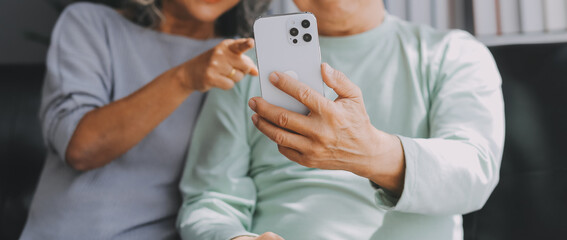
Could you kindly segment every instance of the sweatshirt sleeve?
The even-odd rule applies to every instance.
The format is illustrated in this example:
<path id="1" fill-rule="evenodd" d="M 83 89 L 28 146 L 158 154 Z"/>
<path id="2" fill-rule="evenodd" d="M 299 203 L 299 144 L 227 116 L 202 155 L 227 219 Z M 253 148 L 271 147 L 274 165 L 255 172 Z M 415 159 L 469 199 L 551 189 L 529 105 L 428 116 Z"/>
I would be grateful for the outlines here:
<path id="1" fill-rule="evenodd" d="M 253 214 L 256 202 L 256 186 L 248 174 L 251 156 L 247 132 L 248 127 L 246 121 L 250 121 L 246 109 L 246 96 L 240 93 L 239 87 L 251 79 L 245 78 L 234 88 L 228 91 L 216 89 L 210 90 L 208 94 L 196 125 L 183 176 L 180 185 L 183 201 L 178 218 L 177 226 L 183 239 L 196 239 L 227 240 L 244 235 L 255 236 L 255 234 L 248 232 L 251 227 Z"/>
<path id="2" fill-rule="evenodd" d="M 108 104 L 110 100 L 111 84 L 110 75 L 111 61 L 103 23 L 96 11 L 90 11 L 88 4 L 80 3 L 69 6 L 61 15 L 54 29 L 48 53 L 46 74 L 42 91 L 42 98 L 40 114 L 44 139 L 49 151 L 55 152 L 64 161 L 67 146 L 77 125 L 83 116 L 92 109 Z"/>
<path id="3" fill-rule="evenodd" d="M 432 64 L 429 78 L 433 80 L 430 87 L 431 98 L 429 116 L 430 138 L 424 139 L 400 136 L 406 158 L 406 170 L 404 188 L 401 198 L 395 198 L 385 190 L 379 188 L 376 194 L 379 206 L 391 210 L 412 213 L 436 215 L 447 214 L 463 214 L 480 209 L 485 203 L 498 182 L 504 139 L 504 107 L 501 86 L 501 78 L 493 58 L 489 50 L 468 34 L 456 33 L 451 36 Z"/>

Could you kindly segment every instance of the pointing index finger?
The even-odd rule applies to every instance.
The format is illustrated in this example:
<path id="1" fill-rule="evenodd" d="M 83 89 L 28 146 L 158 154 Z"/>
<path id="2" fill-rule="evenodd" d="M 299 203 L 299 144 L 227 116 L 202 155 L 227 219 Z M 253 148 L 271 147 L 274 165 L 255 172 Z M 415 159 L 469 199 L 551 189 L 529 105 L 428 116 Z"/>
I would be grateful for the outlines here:
<path id="1" fill-rule="evenodd" d="M 239 55 L 242 54 L 247 51 L 253 47 L 254 47 L 254 40 L 250 38 L 246 38 L 242 39 L 238 39 L 236 40 L 227 47 L 234 53 Z"/>

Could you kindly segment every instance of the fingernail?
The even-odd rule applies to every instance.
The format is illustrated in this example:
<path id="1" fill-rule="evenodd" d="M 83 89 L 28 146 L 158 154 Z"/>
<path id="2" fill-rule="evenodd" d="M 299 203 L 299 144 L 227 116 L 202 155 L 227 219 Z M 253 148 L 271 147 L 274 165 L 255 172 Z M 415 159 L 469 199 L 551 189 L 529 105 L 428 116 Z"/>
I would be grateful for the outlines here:
<path id="1" fill-rule="evenodd" d="M 258 115 L 256 114 L 254 114 L 251 118 L 254 125 L 256 125 L 258 121 Z"/>
<path id="2" fill-rule="evenodd" d="M 332 74 L 333 70 L 333 69 L 328 63 L 324 63 L 325 68 L 325 72 L 328 74 Z"/>
<path id="3" fill-rule="evenodd" d="M 249 102 L 249 107 L 253 110 L 257 109 L 256 108 L 256 103 L 254 99 L 250 99 Z"/>
<path id="4" fill-rule="evenodd" d="M 278 82 L 279 81 L 279 77 L 277 73 L 273 72 L 272 72 L 269 77 L 269 80 L 274 84 Z"/>

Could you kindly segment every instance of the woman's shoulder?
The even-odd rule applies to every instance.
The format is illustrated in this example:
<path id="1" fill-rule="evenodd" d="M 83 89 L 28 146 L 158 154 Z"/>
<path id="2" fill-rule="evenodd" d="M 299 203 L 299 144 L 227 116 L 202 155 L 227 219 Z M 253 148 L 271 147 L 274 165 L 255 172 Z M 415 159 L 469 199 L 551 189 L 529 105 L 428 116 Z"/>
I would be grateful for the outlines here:
<path id="1" fill-rule="evenodd" d="M 58 24 L 69 25 L 73 25 L 90 28 L 97 28 L 110 26 L 115 25 L 116 21 L 123 21 L 119 18 L 123 18 L 116 10 L 108 6 L 101 4 L 86 2 L 79 2 L 68 5 L 62 13 L 58 20 Z M 109 21 L 115 24 L 108 24 Z"/>
<path id="2" fill-rule="evenodd" d="M 71 11 L 75 12 L 76 11 L 80 12 L 85 13 L 92 11 L 106 11 L 113 10 L 112 8 L 106 5 L 98 3 L 88 2 L 76 2 L 69 4 L 65 9 L 65 11 Z"/>
<path id="3" fill-rule="evenodd" d="M 121 16 L 115 9 L 99 4 L 81 2 L 72 4 L 65 8 L 58 20 L 51 35 L 50 53 L 48 56 L 48 62 L 52 61 L 56 62 L 60 61 L 62 54 L 70 54 L 95 57 L 102 56 L 106 56 L 109 51 L 109 40 L 114 32 L 120 31 L 117 22 Z M 103 61 L 110 61 L 106 57 Z"/>
<path id="4" fill-rule="evenodd" d="M 87 2 L 77 2 L 73 3 L 66 7 L 62 14 L 62 16 L 70 15 L 87 19 L 93 20 L 97 19 L 101 17 L 107 17 L 110 15 L 119 15 L 116 10 L 108 6 L 102 4 Z"/>

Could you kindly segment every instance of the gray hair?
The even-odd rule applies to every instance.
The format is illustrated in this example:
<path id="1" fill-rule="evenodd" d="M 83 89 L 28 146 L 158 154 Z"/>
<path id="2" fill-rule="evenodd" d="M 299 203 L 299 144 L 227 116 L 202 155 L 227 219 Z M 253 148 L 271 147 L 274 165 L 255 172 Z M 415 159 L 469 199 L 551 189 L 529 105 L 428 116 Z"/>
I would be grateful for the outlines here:
<path id="1" fill-rule="evenodd" d="M 235 7 L 222 15 L 215 24 L 215 30 L 218 35 L 225 37 L 231 37 L 235 36 L 248 37 L 252 35 L 252 26 L 255 19 L 267 10 L 270 4 L 271 0 L 241 0 Z M 125 16 L 132 21 L 142 26 L 146 27 L 155 28 L 159 26 L 162 21 L 165 21 L 165 18 L 161 11 L 161 6 L 162 0 L 124 0 L 122 6 Z"/>
<path id="2" fill-rule="evenodd" d="M 125 16 L 134 22 L 145 27 L 153 28 L 158 27 L 161 22 L 165 19 L 160 9 L 161 5 L 161 1 L 157 0 L 124 0 L 122 6 L 121 6 Z"/>

